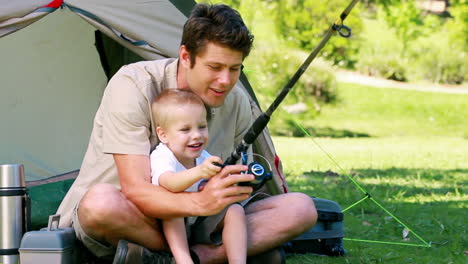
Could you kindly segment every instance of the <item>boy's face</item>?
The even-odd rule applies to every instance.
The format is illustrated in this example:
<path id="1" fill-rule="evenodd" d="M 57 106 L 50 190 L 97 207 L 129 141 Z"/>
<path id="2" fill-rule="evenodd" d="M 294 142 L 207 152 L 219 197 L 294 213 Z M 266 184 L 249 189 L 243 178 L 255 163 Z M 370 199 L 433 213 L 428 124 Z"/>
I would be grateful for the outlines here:
<path id="1" fill-rule="evenodd" d="M 186 104 L 184 105 L 173 105 L 169 106 L 170 115 L 165 124 L 164 127 L 158 127 L 157 132 L 161 142 L 165 143 L 174 154 L 180 163 L 189 168 L 194 165 L 194 159 L 200 156 L 202 151 L 208 142 L 208 130 L 206 116 L 206 111 L 205 106 L 193 104 Z"/>
<path id="2" fill-rule="evenodd" d="M 190 56 L 184 46 L 181 47 L 180 54 L 180 61 L 185 71 L 186 85 L 206 103 L 209 107 L 218 107 L 223 104 L 226 96 L 232 89 L 239 78 L 241 72 L 241 68 L 243 60 L 243 53 L 211 42 L 208 42 L 204 50 L 197 55 L 195 61 L 195 65 L 191 65 L 190 60 Z"/>

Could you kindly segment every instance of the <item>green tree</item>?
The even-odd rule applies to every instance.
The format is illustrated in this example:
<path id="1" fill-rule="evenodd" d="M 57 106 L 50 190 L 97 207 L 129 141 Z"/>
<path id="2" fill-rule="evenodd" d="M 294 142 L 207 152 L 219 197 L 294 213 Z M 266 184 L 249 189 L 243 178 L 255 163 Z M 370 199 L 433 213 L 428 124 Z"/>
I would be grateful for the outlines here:
<path id="1" fill-rule="evenodd" d="M 324 0 L 320 1 L 314 0 L 276 0 L 271 2 L 277 6 L 273 9 L 276 15 L 275 21 L 279 34 L 289 42 L 302 49 L 308 51 L 312 50 L 319 42 L 330 27 L 339 17 L 341 13 L 350 2 L 349 0 Z M 352 35 L 350 39 L 338 37 L 331 38 L 329 42 L 324 48 L 321 55 L 335 64 L 348 67 L 352 67 L 358 58 L 356 56 L 359 45 L 357 40 L 362 28 L 362 23 L 360 17 L 360 9 L 357 4 L 346 19 L 344 24 L 352 29 Z"/>
<path id="2" fill-rule="evenodd" d="M 416 5 L 415 1 L 404 1 L 396 1 L 390 5 L 385 5 L 384 8 L 385 14 L 385 18 L 388 24 L 391 28 L 395 30 L 397 36 L 403 45 L 402 54 L 400 55 L 404 56 L 408 48 L 409 43 L 415 40 L 421 36 L 423 36 L 424 24 L 424 17 L 422 16 L 422 12 Z"/>
<path id="3" fill-rule="evenodd" d="M 457 1 L 451 1 L 453 2 L 449 8 L 449 12 L 451 17 L 447 22 L 444 29 L 448 33 L 448 37 L 453 44 L 454 42 L 464 48 L 465 52 L 467 51 L 468 47 L 468 0 L 459 0 Z"/>

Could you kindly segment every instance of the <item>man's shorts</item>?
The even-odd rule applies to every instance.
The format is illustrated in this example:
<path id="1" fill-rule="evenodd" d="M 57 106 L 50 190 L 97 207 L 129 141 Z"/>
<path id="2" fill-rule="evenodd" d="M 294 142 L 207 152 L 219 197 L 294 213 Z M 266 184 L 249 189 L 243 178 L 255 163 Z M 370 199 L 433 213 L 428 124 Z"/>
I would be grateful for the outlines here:
<path id="1" fill-rule="evenodd" d="M 195 223 L 188 228 L 190 228 L 187 232 L 189 239 L 190 245 L 199 244 L 203 244 L 218 245 L 222 244 L 222 230 L 217 230 L 218 225 L 223 222 L 224 218 L 229 206 L 228 206 L 219 213 L 215 215 L 204 217 L 197 217 Z M 269 195 L 264 193 L 257 193 L 242 202 L 236 203 L 245 208 L 248 205 L 256 201 L 269 197 Z"/>
<path id="2" fill-rule="evenodd" d="M 223 220 L 227 210 L 228 206 L 218 214 L 205 217 L 198 217 L 188 232 L 189 242 L 191 244 L 203 244 L 220 245 L 222 242 L 221 231 L 217 231 L 216 228 Z M 84 232 L 81 226 L 77 212 L 79 203 L 74 210 L 72 217 L 72 227 L 74 228 L 76 236 L 94 255 L 101 258 L 104 257 L 110 257 L 114 255 L 116 250 L 113 246 L 104 244 L 92 238 Z M 269 195 L 264 193 L 256 193 L 247 199 L 238 203 L 244 207 L 256 201 L 269 197 Z"/>
<path id="3" fill-rule="evenodd" d="M 94 255 L 101 258 L 104 257 L 110 257 L 114 255 L 116 250 L 114 246 L 104 244 L 92 238 L 86 234 L 81 226 L 77 212 L 79 203 L 76 206 L 72 215 L 72 227 L 74 228 L 77 239 L 81 241 Z"/>

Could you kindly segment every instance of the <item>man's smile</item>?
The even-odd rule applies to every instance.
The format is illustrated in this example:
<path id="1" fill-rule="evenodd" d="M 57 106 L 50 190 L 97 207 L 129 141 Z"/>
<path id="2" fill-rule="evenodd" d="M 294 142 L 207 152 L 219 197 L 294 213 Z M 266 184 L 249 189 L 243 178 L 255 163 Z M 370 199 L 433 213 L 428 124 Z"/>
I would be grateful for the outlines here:
<path id="1" fill-rule="evenodd" d="M 225 94 L 227 92 L 223 89 L 210 88 L 210 90 L 214 92 L 215 94 L 220 96 L 221 95 Z"/>

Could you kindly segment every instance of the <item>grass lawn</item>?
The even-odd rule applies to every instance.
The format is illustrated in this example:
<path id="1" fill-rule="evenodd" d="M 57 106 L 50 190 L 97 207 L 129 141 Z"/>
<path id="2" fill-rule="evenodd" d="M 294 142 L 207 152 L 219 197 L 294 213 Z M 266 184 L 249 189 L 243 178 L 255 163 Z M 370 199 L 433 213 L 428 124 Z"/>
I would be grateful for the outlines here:
<path id="1" fill-rule="evenodd" d="M 326 127 L 336 130 L 349 130 L 370 135 L 370 137 L 352 138 L 298 138 L 274 137 L 275 145 L 282 160 L 291 190 L 337 201 L 345 209 L 365 196 L 347 177 L 352 177 L 380 204 L 397 217 L 424 240 L 433 243 L 431 247 L 416 247 L 349 241 L 344 242 L 349 256 L 336 258 L 307 255 L 288 258 L 288 263 L 467 263 L 468 238 L 466 226 L 468 215 L 468 196 L 466 187 L 468 182 L 468 95 L 457 95 L 365 87 L 357 85 L 339 84 L 340 101 L 337 105 L 325 107 L 317 119 L 297 122 L 307 127 Z M 404 227 L 371 201 L 368 199 L 345 212 L 345 230 L 347 238 L 396 242 L 424 245 L 412 232 L 403 239 Z"/>

